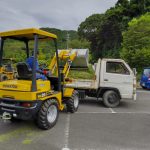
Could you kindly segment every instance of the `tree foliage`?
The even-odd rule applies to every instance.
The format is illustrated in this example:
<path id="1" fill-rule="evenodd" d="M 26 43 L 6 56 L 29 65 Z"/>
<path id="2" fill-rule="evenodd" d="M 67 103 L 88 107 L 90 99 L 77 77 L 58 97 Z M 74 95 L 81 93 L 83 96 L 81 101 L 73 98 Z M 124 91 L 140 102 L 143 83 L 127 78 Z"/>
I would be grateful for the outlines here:
<path id="1" fill-rule="evenodd" d="M 15 62 L 20 62 L 25 61 L 26 57 L 26 55 L 25 48 L 26 50 L 25 44 L 24 42 L 20 42 L 15 40 L 6 40 L 5 44 L 4 45 L 4 57 L 9 58 L 13 58 L 17 61 Z M 39 44 L 38 46 L 40 54 L 39 57 L 39 61 L 41 64 L 43 63 L 47 64 L 50 63 L 51 58 L 54 56 L 55 50 L 53 39 L 52 41 L 41 41 L 39 40 L 38 44 Z M 76 31 L 70 30 L 72 31 L 65 30 L 61 30 L 53 28 L 41 28 L 41 29 L 46 31 L 49 32 L 56 34 L 58 38 L 58 49 L 63 49 L 67 48 L 66 40 L 67 38 L 67 34 L 71 35 L 70 36 L 70 42 L 78 39 L 78 36 Z M 34 42 L 32 41 L 30 41 L 29 44 L 30 53 L 32 53 L 34 46 Z M 82 46 L 86 45 L 87 42 L 84 39 L 83 42 L 79 42 L 83 45 Z M 79 48 L 79 45 L 78 46 Z"/>
<path id="2" fill-rule="evenodd" d="M 146 12 L 150 11 L 150 0 L 129 0 L 131 1 L 125 0 L 118 0 L 118 1 L 115 6 L 109 9 L 103 14 L 96 14 L 89 16 L 86 20 L 81 23 L 78 29 L 78 33 L 80 37 L 80 38 L 84 38 L 91 42 L 90 43 L 90 49 L 92 56 L 93 61 L 95 61 L 100 57 L 111 57 L 116 58 L 114 57 L 119 57 L 119 52 L 121 48 L 122 38 L 123 40 L 122 33 L 123 31 L 127 30 L 128 24 L 128 22 L 134 18 L 139 16 L 145 13 Z"/>
<path id="3" fill-rule="evenodd" d="M 81 39 L 75 39 L 70 41 L 69 40 L 68 46 L 69 44 L 69 48 L 76 49 L 76 48 L 79 49 L 89 48 L 90 46 L 90 44 L 87 40 L 83 39 L 79 40 Z"/>
<path id="4" fill-rule="evenodd" d="M 122 58 L 128 61 L 128 63 L 133 67 L 135 67 L 139 70 L 137 71 L 141 71 L 143 67 L 150 66 L 150 13 L 145 13 L 147 14 L 143 15 L 139 18 L 134 18 L 131 22 L 130 20 L 128 30 L 123 33 L 123 40 L 122 47 L 123 47 L 120 53 Z"/>
<path id="5" fill-rule="evenodd" d="M 69 35 L 69 39 L 70 41 L 76 39 L 78 39 L 78 35 L 76 31 L 72 30 L 62 30 L 54 28 L 50 28 L 46 27 L 48 28 L 41 28 L 41 29 L 46 31 L 49 32 L 56 34 L 58 38 L 57 40 L 58 44 L 58 49 L 63 49 L 67 48 L 67 37 L 68 39 L 67 35 Z"/>

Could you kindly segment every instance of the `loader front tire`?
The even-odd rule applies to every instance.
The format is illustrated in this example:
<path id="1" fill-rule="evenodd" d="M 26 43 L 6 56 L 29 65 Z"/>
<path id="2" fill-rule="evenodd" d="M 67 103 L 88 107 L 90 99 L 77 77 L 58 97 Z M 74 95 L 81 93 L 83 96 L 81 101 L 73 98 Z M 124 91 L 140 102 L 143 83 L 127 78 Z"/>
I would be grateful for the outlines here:
<path id="1" fill-rule="evenodd" d="M 58 107 L 58 103 L 57 100 L 53 99 L 48 99 L 50 100 L 45 101 L 41 107 L 41 108 L 38 113 L 38 119 L 37 117 L 36 122 L 39 128 L 46 130 L 47 130 L 53 127 L 56 123 L 58 119 L 59 113 Z"/>
<path id="2" fill-rule="evenodd" d="M 79 93 L 76 91 L 74 91 L 72 95 L 72 97 L 71 97 L 67 100 L 66 101 L 67 112 L 73 113 L 77 111 L 79 106 Z"/>

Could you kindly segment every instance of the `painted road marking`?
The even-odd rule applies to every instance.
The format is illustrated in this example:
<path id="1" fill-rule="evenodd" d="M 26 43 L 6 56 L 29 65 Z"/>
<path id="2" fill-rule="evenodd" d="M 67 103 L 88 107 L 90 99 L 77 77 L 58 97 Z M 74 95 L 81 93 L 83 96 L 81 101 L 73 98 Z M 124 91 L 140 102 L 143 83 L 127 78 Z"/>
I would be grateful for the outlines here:
<path id="1" fill-rule="evenodd" d="M 112 112 L 76 112 L 76 114 L 112 114 Z M 115 112 L 113 113 L 120 114 L 150 114 L 150 112 Z"/>
<path id="2" fill-rule="evenodd" d="M 64 148 L 61 150 L 71 150 L 68 148 Z"/>
<path id="3" fill-rule="evenodd" d="M 111 114 L 111 112 L 76 112 L 76 114 L 98 114 L 103 113 L 101 114 L 105 113 L 104 114 L 106 113 Z"/>
<path id="4" fill-rule="evenodd" d="M 150 91 L 138 90 L 135 92 L 140 93 L 146 93 L 150 94 Z"/>
<path id="5" fill-rule="evenodd" d="M 113 113 L 117 113 L 111 108 L 108 109 Z"/>
<path id="6" fill-rule="evenodd" d="M 66 124 L 65 129 L 65 137 L 64 148 L 61 149 L 63 150 L 70 150 L 68 147 L 69 142 L 69 138 L 70 126 L 70 114 L 67 114 Z"/>

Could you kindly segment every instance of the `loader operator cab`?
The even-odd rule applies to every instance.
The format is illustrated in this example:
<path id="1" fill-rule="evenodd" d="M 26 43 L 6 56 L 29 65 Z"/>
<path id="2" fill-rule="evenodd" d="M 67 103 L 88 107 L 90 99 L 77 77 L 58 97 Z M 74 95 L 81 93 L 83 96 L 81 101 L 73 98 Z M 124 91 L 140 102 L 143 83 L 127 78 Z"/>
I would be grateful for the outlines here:
<path id="1" fill-rule="evenodd" d="M 36 91 L 37 89 L 36 80 L 39 79 L 46 79 L 46 72 L 39 69 L 37 69 L 37 62 L 38 46 L 39 40 L 53 40 L 54 42 L 56 55 L 56 59 L 58 55 L 57 46 L 57 40 L 56 42 L 57 36 L 51 33 L 48 33 L 44 31 L 32 28 L 30 29 L 18 30 L 14 31 L 10 31 L 2 33 L 1 34 L 1 39 L 0 62 L 0 66 L 2 66 L 3 61 L 3 57 L 4 49 L 3 51 L 4 44 L 7 39 L 11 39 L 18 40 L 24 43 L 26 48 L 26 60 L 23 62 L 21 62 L 17 63 L 16 68 L 17 66 L 18 78 L 20 80 L 31 80 L 32 82 L 32 90 L 30 91 Z M 60 86 L 61 81 L 60 76 L 60 70 L 58 66 L 58 77 L 55 77 L 55 83 L 54 81 L 55 86 L 55 90 L 61 91 L 61 84 Z M 30 41 L 34 41 L 34 49 L 32 53 L 32 64 L 30 65 L 28 62 L 28 60 L 31 56 L 30 57 L 29 43 Z M 49 81 L 52 77 L 48 77 Z M 57 60 L 57 64 L 58 63 L 58 59 Z M 32 65 L 32 67 L 30 66 Z M 59 83 L 56 83 L 57 82 Z"/>

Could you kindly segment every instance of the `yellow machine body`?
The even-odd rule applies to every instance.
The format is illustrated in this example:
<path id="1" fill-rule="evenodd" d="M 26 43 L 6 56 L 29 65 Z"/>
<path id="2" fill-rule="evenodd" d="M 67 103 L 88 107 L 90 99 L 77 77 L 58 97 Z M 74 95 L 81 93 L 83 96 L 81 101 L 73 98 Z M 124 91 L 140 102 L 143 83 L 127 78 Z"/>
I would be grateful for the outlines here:
<path id="1" fill-rule="evenodd" d="M 63 78 L 61 78 L 60 67 L 57 66 L 57 62 L 59 62 L 58 55 L 54 57 L 51 63 L 52 68 L 58 73 L 54 76 L 46 73 L 42 70 L 38 73 L 36 66 L 38 47 L 38 40 L 53 40 L 55 44 L 56 55 L 58 54 L 57 45 L 57 40 L 56 42 L 57 37 L 56 35 L 42 30 L 31 28 L 32 29 L 14 30 L 15 31 L 2 32 L 0 33 L 1 41 L 0 52 L 3 52 L 3 43 L 6 38 L 10 39 L 14 39 L 22 41 L 26 44 L 26 48 L 27 58 L 30 58 L 28 41 L 34 40 L 33 63 L 32 67 L 29 68 L 28 64 L 24 62 L 20 62 L 17 64 L 18 78 L 16 79 L 12 79 L 0 82 L 0 113 L 3 119 L 21 119 L 23 120 L 34 119 L 39 127 L 43 129 L 47 129 L 52 128 L 56 124 L 58 116 L 59 110 L 62 110 L 67 107 L 67 111 L 72 113 L 78 110 L 78 93 L 72 88 L 65 88 Z M 0 53 L 0 73 L 3 72 L 2 59 L 3 53 Z M 66 64 L 62 73 L 67 76 L 70 71 L 66 69 L 69 67 L 69 63 L 68 66 Z M 45 75 L 45 79 L 38 79 L 37 74 Z M 69 56 L 63 53 L 61 56 L 63 59 L 67 59 Z"/>
<path id="2" fill-rule="evenodd" d="M 3 67 L 0 67 L 0 75 L 2 79 L 1 78 L 0 81 L 2 80 L 2 82 L 4 77 L 9 80 L 15 79 L 14 78 L 15 76 L 14 71 L 10 72 L 12 71 L 7 72 L 9 71 L 6 71 L 5 66 L 1 66 Z"/>
<path id="3" fill-rule="evenodd" d="M 1 82 L 0 83 L 0 98 L 8 98 L 14 100 L 32 101 L 37 100 L 41 100 L 43 101 L 52 98 L 58 99 L 57 100 L 59 104 L 59 109 L 62 110 L 63 110 L 64 106 L 62 103 L 62 94 L 61 92 L 57 92 L 51 89 L 50 82 L 50 81 L 37 80 L 37 91 L 35 92 L 31 92 L 31 87 L 32 83 L 31 82 L 33 81 L 17 80 L 9 80 Z M 71 97 L 74 90 L 75 89 L 69 88 L 65 88 L 64 91 L 64 97 Z"/>

